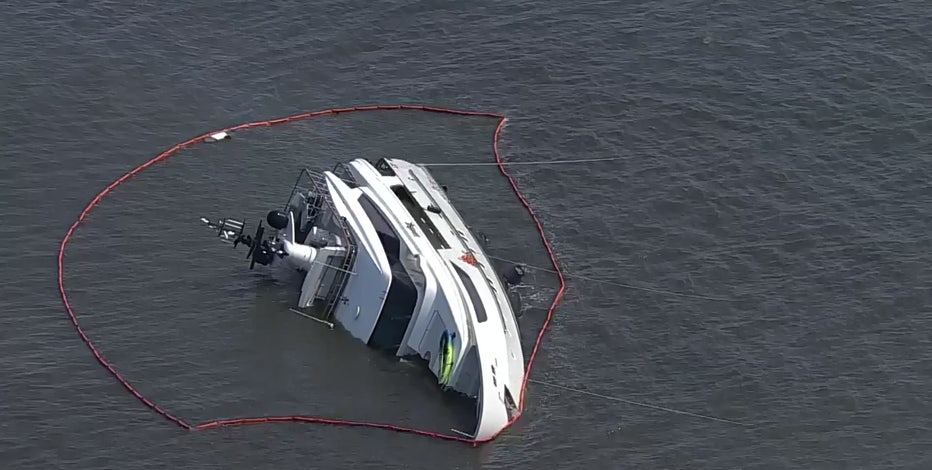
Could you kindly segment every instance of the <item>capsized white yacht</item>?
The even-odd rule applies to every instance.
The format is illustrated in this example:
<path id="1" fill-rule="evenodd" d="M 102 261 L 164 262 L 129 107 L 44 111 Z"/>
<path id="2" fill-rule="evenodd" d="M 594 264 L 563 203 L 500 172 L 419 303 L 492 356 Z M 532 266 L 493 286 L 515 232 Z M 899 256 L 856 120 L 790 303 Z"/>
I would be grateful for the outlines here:
<path id="1" fill-rule="evenodd" d="M 362 342 L 400 357 L 420 357 L 444 389 L 452 389 L 475 399 L 477 424 L 470 437 L 479 440 L 489 439 L 499 432 L 514 415 L 521 400 L 524 360 L 510 286 L 519 282 L 524 270 L 517 265 L 500 272 L 446 195 L 446 188 L 439 185 L 426 168 L 403 160 L 382 158 L 374 164 L 363 158 L 339 164 L 331 171 L 317 172 L 302 169 L 285 207 L 267 213 L 270 236 L 260 220 L 254 236 L 243 235 L 244 221 L 225 218 L 215 223 L 202 218 L 227 243 L 248 245 L 250 266 L 284 264 L 306 273 L 296 307 L 322 321 L 335 321 Z"/>

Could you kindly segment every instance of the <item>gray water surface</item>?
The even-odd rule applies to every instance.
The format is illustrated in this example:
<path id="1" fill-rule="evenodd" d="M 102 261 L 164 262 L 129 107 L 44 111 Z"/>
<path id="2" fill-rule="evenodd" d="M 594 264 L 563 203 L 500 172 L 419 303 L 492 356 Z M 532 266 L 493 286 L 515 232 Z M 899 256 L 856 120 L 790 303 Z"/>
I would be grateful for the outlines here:
<path id="1" fill-rule="evenodd" d="M 932 468 L 931 234 L 932 24 L 927 2 L 439 2 L 239 2 L 7 2 L 0 7 L 0 331 L 0 466 L 18 468 Z M 62 236 L 87 202 L 121 174 L 188 137 L 239 123 L 332 107 L 412 103 L 503 113 L 509 117 L 500 146 L 506 161 L 615 157 L 620 160 L 579 165 L 513 167 L 511 171 L 542 220 L 563 268 L 572 275 L 730 299 L 727 303 L 662 295 L 572 278 L 533 371 L 534 380 L 745 423 L 741 426 L 638 407 L 536 384 L 528 388 L 528 410 L 515 427 L 490 444 L 478 448 L 385 431 L 284 423 L 188 433 L 146 409 L 97 364 L 68 321 L 57 292 L 56 255 Z M 79 228 L 66 256 L 66 286 L 82 324 L 107 358 L 146 396 L 190 422 L 270 414 L 304 414 L 395 423 L 447 432 L 457 418 L 429 378 L 415 367 L 377 355 L 349 337 L 286 312 L 295 297 L 296 279 L 248 268 L 242 253 L 219 244 L 198 222 L 199 216 L 256 218 L 282 202 L 300 166 L 324 168 L 348 158 L 394 156 L 422 162 L 489 162 L 494 120 L 399 112 L 343 115 L 237 134 L 232 141 L 189 149 L 118 188 Z M 529 219 L 494 166 L 434 169 L 469 222 L 492 239 L 491 253 L 537 266 L 548 262 Z M 558 285 L 552 273 L 535 272 L 522 292 L 527 308 L 520 322 L 526 345 L 532 341 Z"/>

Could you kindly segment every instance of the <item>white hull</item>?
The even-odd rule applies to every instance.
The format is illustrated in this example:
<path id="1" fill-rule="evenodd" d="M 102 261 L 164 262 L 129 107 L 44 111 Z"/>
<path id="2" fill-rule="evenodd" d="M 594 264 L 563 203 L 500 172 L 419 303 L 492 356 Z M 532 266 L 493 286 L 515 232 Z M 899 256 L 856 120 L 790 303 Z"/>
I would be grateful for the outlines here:
<path id="1" fill-rule="evenodd" d="M 361 158 L 340 166 L 341 173 L 324 172 L 318 176 L 314 191 L 326 200 L 321 217 L 335 222 L 323 236 L 330 241 L 311 248 L 295 237 L 310 226 L 294 219 L 304 207 L 297 200 L 280 237 L 285 260 L 307 272 L 298 307 L 309 307 L 331 295 L 328 313 L 357 339 L 400 356 L 419 356 L 425 360 L 442 385 L 477 399 L 477 426 L 472 435 L 479 440 L 491 438 L 507 424 L 521 399 L 524 362 L 516 318 L 506 289 L 486 254 L 442 189 L 426 169 L 402 160 L 384 158 L 375 165 Z"/>

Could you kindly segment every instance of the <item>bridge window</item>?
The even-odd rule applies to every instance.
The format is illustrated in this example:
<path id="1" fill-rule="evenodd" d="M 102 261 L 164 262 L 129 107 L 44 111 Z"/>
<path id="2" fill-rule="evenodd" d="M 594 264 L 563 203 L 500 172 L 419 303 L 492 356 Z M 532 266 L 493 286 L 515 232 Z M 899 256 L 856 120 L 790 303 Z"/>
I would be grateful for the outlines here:
<path id="1" fill-rule="evenodd" d="M 480 324 L 487 320 L 487 315 L 482 301 L 477 290 L 468 275 L 457 266 L 453 265 L 454 268 L 464 285 L 465 286 L 476 314 L 477 319 Z"/>
<path id="2" fill-rule="evenodd" d="M 450 247 L 440 234 L 436 227 L 431 221 L 427 213 L 413 197 L 413 196 L 403 185 L 394 185 L 392 190 L 402 203 L 435 249 L 448 249 Z"/>
<path id="3" fill-rule="evenodd" d="M 391 282 L 375 327 L 368 341 L 370 346 L 393 353 L 397 351 L 400 346 L 416 307 L 419 293 L 417 289 L 400 260 L 400 242 L 397 234 L 385 217 L 367 196 L 361 195 L 359 202 L 375 228 L 391 268 Z"/>

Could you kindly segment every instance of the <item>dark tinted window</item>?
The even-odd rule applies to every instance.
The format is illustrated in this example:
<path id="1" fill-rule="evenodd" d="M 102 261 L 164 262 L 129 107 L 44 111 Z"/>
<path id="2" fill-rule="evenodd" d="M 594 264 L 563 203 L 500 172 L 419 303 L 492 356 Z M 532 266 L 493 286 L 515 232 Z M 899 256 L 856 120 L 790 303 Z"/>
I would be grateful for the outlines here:
<path id="1" fill-rule="evenodd" d="M 478 322 L 482 323 L 487 320 L 487 315 L 482 302 L 474 285 L 468 275 L 455 265 L 453 266 L 466 288 L 474 308 Z"/>
<path id="2" fill-rule="evenodd" d="M 376 162 L 375 167 L 381 175 L 386 176 L 396 176 L 395 172 L 384 158 L 381 158 Z"/>
<path id="3" fill-rule="evenodd" d="M 375 327 L 369 339 L 368 344 L 373 347 L 394 353 L 400 345 L 417 305 L 418 291 L 400 260 L 400 243 L 396 233 L 386 219 L 370 199 L 365 196 L 360 196 L 359 202 L 370 219 L 378 235 L 391 267 L 391 282 Z"/>
<path id="4" fill-rule="evenodd" d="M 364 210 L 375 228 L 382 243 L 390 263 L 394 260 L 398 260 L 400 255 L 400 243 L 397 234 L 386 219 L 379 210 L 369 198 L 363 195 L 358 200 Z"/>
<path id="5" fill-rule="evenodd" d="M 397 351 L 400 346 L 417 304 L 418 291 L 400 263 L 392 263 L 392 280 L 376 325 L 368 342 L 370 346 L 393 353 Z"/>
<path id="6" fill-rule="evenodd" d="M 435 249 L 446 249 L 450 248 L 434 225 L 425 211 L 414 199 L 408 190 L 403 186 L 396 185 L 392 187 L 393 191 L 425 234 Z"/>

